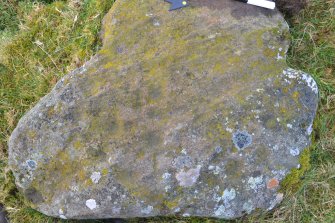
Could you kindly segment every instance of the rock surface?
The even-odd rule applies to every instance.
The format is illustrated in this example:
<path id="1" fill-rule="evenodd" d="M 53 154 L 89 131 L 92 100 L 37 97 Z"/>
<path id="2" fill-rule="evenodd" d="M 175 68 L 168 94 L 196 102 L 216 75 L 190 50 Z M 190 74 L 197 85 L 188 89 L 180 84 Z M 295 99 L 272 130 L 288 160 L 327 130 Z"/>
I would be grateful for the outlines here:
<path id="1" fill-rule="evenodd" d="M 18 188 L 23 192 L 33 207 L 45 214 L 62 218 L 119 218 L 155 216 L 159 215 L 206 216 L 231 219 L 238 217 L 257 209 L 270 210 L 282 200 L 283 194 L 279 192 L 281 182 L 292 168 L 299 168 L 299 156 L 304 149 L 309 146 L 313 120 L 317 109 L 318 91 L 315 81 L 307 74 L 287 68 L 285 56 L 289 43 L 288 27 L 280 13 L 228 0 L 191 0 L 191 6 L 182 10 L 168 12 L 169 4 L 161 0 L 118 0 L 104 20 L 103 47 L 98 54 L 82 67 L 72 72 L 59 81 L 53 90 L 22 118 L 9 141 L 9 162 L 15 176 Z"/>

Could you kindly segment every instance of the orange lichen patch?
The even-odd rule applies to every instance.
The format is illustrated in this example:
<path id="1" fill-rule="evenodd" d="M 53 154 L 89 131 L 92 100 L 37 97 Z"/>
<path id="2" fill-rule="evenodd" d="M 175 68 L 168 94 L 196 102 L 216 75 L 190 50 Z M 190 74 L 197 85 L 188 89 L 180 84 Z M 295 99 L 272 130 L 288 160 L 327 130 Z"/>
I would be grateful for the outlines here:
<path id="1" fill-rule="evenodd" d="M 270 189 L 272 189 L 279 186 L 279 181 L 275 178 L 273 178 L 269 180 L 267 184 L 267 188 Z"/>

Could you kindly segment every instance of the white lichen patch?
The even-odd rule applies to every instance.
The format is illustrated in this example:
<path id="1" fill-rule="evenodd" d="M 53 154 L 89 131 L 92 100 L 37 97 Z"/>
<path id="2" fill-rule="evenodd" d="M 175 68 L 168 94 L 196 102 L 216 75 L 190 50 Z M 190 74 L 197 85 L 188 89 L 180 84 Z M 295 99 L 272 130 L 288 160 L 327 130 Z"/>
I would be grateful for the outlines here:
<path id="1" fill-rule="evenodd" d="M 63 219 L 67 219 L 67 217 L 66 217 L 64 212 L 63 209 L 59 209 L 58 213 L 60 218 Z"/>
<path id="2" fill-rule="evenodd" d="M 315 94 L 318 94 L 318 88 L 316 83 L 314 79 L 309 75 L 305 73 L 303 73 L 302 76 L 302 78 L 312 90 Z"/>
<path id="3" fill-rule="evenodd" d="M 165 186 L 165 188 L 164 188 L 167 193 L 171 188 L 171 186 Z"/>
<path id="4" fill-rule="evenodd" d="M 79 186 L 75 185 L 73 185 L 70 187 L 71 191 L 76 192 L 80 191 L 79 190 Z"/>
<path id="5" fill-rule="evenodd" d="M 64 213 L 63 209 L 59 209 L 58 213 L 60 214 L 58 215 L 63 215 Z"/>
<path id="6" fill-rule="evenodd" d="M 147 215 L 151 213 L 153 209 L 153 206 L 147 206 L 147 207 L 141 210 L 142 215 L 143 214 L 146 214 Z"/>
<path id="7" fill-rule="evenodd" d="M 223 193 L 222 200 L 225 202 L 223 203 L 227 203 L 234 199 L 235 199 L 236 195 L 236 192 L 234 188 L 230 189 L 225 189 Z"/>
<path id="8" fill-rule="evenodd" d="M 227 132 L 233 133 L 233 129 L 228 127 L 226 129 Z"/>
<path id="9" fill-rule="evenodd" d="M 87 207 L 91 210 L 93 210 L 97 208 L 97 204 L 95 200 L 94 199 L 90 199 L 85 201 L 87 202 L 85 203 Z"/>
<path id="10" fill-rule="evenodd" d="M 146 13 L 145 15 L 148 17 L 153 17 L 155 15 L 152 13 Z"/>
<path id="11" fill-rule="evenodd" d="M 281 60 L 286 58 L 282 56 L 281 56 L 279 52 L 277 55 L 277 60 Z"/>
<path id="12" fill-rule="evenodd" d="M 212 39 L 211 40 L 216 38 L 222 35 L 220 34 L 222 33 L 217 32 L 216 33 L 212 33 L 208 35 L 208 39 Z M 235 51 L 234 53 L 239 53 Z"/>
<path id="13" fill-rule="evenodd" d="M 163 174 L 162 177 L 164 180 L 169 180 L 171 178 L 171 174 L 167 172 Z"/>
<path id="14" fill-rule="evenodd" d="M 291 148 L 290 150 L 290 154 L 293 156 L 297 156 L 301 153 L 300 152 L 298 148 Z"/>
<path id="15" fill-rule="evenodd" d="M 93 183 L 97 184 L 101 178 L 101 173 L 99 172 L 93 172 L 90 177 Z"/>
<path id="16" fill-rule="evenodd" d="M 197 181 L 200 175 L 200 171 L 201 167 L 199 164 L 196 168 L 193 168 L 186 171 L 183 170 L 179 171 L 176 175 L 176 179 L 178 180 L 180 186 L 185 187 L 190 187 L 194 185 Z"/>
<path id="17" fill-rule="evenodd" d="M 290 79 L 299 79 L 306 83 L 309 88 L 316 94 L 318 94 L 318 87 L 314 79 L 309 74 L 303 73 L 304 72 L 294 70 L 294 69 L 289 68 L 283 71 L 284 76 Z"/>
<path id="18" fill-rule="evenodd" d="M 247 212 L 249 215 L 254 209 L 254 208 L 251 200 L 248 200 L 247 202 L 243 204 L 243 210 Z"/>
<path id="19" fill-rule="evenodd" d="M 278 179 L 283 179 L 288 172 L 286 169 L 279 169 L 277 170 L 272 170 L 271 173 Z"/>
<path id="20" fill-rule="evenodd" d="M 249 187 L 255 191 L 256 191 L 263 186 L 263 176 L 259 176 L 257 177 L 250 177 L 248 180 L 248 187 Z"/>
<path id="21" fill-rule="evenodd" d="M 153 19 L 153 25 L 157 27 L 161 25 L 159 20 L 157 19 Z"/>
<path id="22" fill-rule="evenodd" d="M 212 165 L 208 166 L 208 170 L 210 171 L 214 171 L 213 172 L 214 175 L 218 175 L 221 171 L 222 170 L 219 166 L 215 166 Z"/>
<path id="23" fill-rule="evenodd" d="M 62 219 L 66 219 L 68 218 L 64 215 L 60 215 L 58 216 Z"/>
<path id="24" fill-rule="evenodd" d="M 217 196 L 219 195 L 215 194 L 214 193 L 213 200 L 217 202 L 223 201 L 225 205 L 228 205 L 231 201 L 235 199 L 236 196 L 236 192 L 234 188 L 230 188 L 232 189 L 225 189 L 223 193 L 222 192 L 222 196 Z"/>

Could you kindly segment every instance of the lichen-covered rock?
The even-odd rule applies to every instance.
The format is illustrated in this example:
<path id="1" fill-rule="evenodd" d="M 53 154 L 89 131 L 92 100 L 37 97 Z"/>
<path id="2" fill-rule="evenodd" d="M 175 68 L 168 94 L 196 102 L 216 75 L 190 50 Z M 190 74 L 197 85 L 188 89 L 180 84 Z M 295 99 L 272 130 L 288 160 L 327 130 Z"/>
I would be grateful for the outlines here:
<path id="1" fill-rule="evenodd" d="M 299 168 L 299 156 L 304 149 L 309 146 L 313 120 L 317 109 L 318 91 L 315 81 L 307 74 L 287 68 L 285 56 L 289 43 L 288 27 L 283 18 L 279 13 L 228 0 L 191 0 L 191 6 L 182 10 L 168 12 L 169 4 L 161 0 L 118 0 L 104 20 L 103 47 L 96 56 L 79 69 L 72 72 L 59 81 L 53 90 L 22 118 L 9 141 L 9 162 L 15 176 L 17 185 L 36 209 L 48 215 L 64 218 L 80 218 L 141 217 L 162 215 L 205 216 L 224 218 L 236 218 L 257 209 L 270 210 L 282 201 L 283 195 L 279 191 L 281 182 L 292 168 Z"/>

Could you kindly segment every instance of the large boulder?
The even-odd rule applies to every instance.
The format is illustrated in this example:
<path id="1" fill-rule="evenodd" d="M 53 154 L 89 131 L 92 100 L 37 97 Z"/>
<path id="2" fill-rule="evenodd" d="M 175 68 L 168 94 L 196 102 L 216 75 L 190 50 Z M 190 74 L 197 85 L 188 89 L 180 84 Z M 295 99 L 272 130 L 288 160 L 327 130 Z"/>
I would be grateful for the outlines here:
<path id="1" fill-rule="evenodd" d="M 169 4 L 161 0 L 118 0 L 104 19 L 103 47 L 91 60 L 59 81 L 53 90 L 23 117 L 9 139 L 9 164 L 15 176 L 16 184 L 34 208 L 47 215 L 64 218 L 123 218 L 173 215 L 236 218 L 257 209 L 272 210 L 282 199 L 283 195 L 280 191 L 280 183 L 292 168 L 299 168 L 299 156 L 305 148 L 309 146 L 313 120 L 317 109 L 318 91 L 315 81 L 308 74 L 288 68 L 284 58 L 289 45 L 288 26 L 280 13 L 229 0 L 191 0 L 189 7 L 169 13 Z"/>

